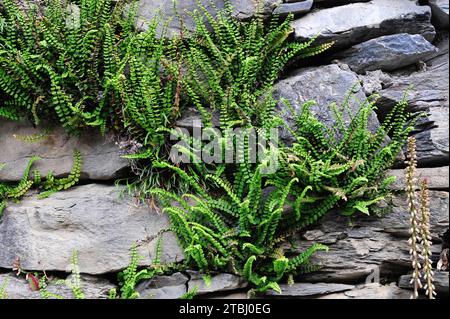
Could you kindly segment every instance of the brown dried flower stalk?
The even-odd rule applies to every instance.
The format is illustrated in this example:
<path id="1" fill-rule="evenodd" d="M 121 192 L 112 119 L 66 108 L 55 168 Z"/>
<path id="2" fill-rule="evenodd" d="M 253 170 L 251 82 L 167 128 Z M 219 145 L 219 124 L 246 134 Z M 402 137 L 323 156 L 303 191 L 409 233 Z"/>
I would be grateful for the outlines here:
<path id="1" fill-rule="evenodd" d="M 423 260 L 423 277 L 425 281 L 425 285 L 424 288 L 429 299 L 435 299 L 436 291 L 435 293 L 434 278 L 434 273 L 432 269 L 431 253 L 432 239 L 430 229 L 430 203 L 428 187 L 428 183 L 426 179 L 424 179 L 421 184 L 420 201 L 420 207 L 422 220 L 421 227 L 421 233 L 423 252 L 422 250 Z"/>
<path id="2" fill-rule="evenodd" d="M 421 279 L 421 267 L 420 260 L 422 257 L 420 253 L 421 251 L 420 246 L 421 238 L 420 234 L 421 232 L 421 224 L 418 207 L 417 198 L 415 190 L 416 184 L 417 157 L 416 152 L 416 139 L 412 137 L 408 139 L 408 158 L 406 162 L 407 166 L 405 170 L 406 182 L 406 189 L 408 205 L 408 209 L 410 212 L 410 238 L 409 240 L 410 250 L 413 272 L 411 283 L 414 290 L 411 299 L 417 299 L 419 289 L 422 288 Z"/>

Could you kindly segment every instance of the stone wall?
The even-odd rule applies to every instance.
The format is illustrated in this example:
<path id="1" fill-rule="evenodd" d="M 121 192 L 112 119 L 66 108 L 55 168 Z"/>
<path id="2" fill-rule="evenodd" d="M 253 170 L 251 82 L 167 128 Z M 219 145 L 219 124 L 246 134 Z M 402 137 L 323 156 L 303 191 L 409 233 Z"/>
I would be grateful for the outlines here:
<path id="1" fill-rule="evenodd" d="M 374 0 L 370 1 L 344 0 L 265 0 L 263 13 L 268 17 L 274 12 L 282 15 L 291 12 L 296 13 L 294 38 L 304 41 L 318 34 L 317 42 L 336 41 L 333 50 L 312 67 L 290 69 L 276 87 L 276 95 L 289 99 L 296 108 L 303 101 L 312 99 L 318 102 L 315 111 L 324 122 L 331 121 L 328 104 L 342 101 L 344 94 L 360 80 L 354 95 L 360 100 L 373 93 L 380 94 L 379 108 L 371 121 L 374 129 L 396 102 L 401 100 L 406 89 L 410 88 L 408 102 L 413 110 L 424 110 L 429 114 L 417 128 L 419 162 L 421 175 L 429 178 L 431 190 L 431 218 L 435 257 L 439 255 L 441 248 L 440 235 L 448 229 L 449 181 L 448 173 L 449 147 L 448 128 L 449 90 L 448 1 L 442 0 L 421 1 L 422 6 L 411 0 Z M 37 131 L 27 123 L 15 123 L 0 119 L 0 162 L 8 165 L 0 173 L 0 181 L 19 181 L 29 159 L 34 155 L 43 157 L 36 165 L 44 173 L 53 170 L 58 177 L 70 172 L 72 151 L 75 147 L 82 152 L 84 162 L 81 185 L 41 201 L 32 193 L 19 203 L 9 205 L 0 221 L 0 287 L 4 280 L 9 280 L 7 291 L 11 298 L 38 298 L 39 294 L 30 290 L 26 282 L 12 274 L 13 263 L 18 259 L 25 270 L 45 271 L 59 277 L 67 271 L 72 251 L 78 251 L 83 286 L 88 298 L 106 297 L 108 290 L 116 285 L 115 274 L 128 265 L 129 249 L 134 241 L 138 244 L 142 267 L 151 264 L 158 232 L 168 227 L 168 219 L 155 208 L 140 205 L 113 184 L 116 179 L 130 174 L 128 162 L 120 158 L 120 152 L 112 136 L 103 137 L 91 131 L 72 139 L 58 129 L 48 132 Z M 331 251 L 315 255 L 314 261 L 323 265 L 322 269 L 305 277 L 293 286 L 283 285 L 282 295 L 267 295 L 270 298 L 409 298 L 408 214 L 401 190 L 404 178 L 400 160 L 398 169 L 391 172 L 400 178 L 394 188 L 399 191 L 392 203 L 386 203 L 384 209 L 387 214 L 383 218 L 367 217 L 349 221 L 337 212 L 329 215 L 318 225 L 298 235 L 297 244 L 292 250 L 299 250 L 317 241 L 329 245 Z M 140 284 L 138 288 L 142 298 L 176 298 L 197 285 L 200 296 L 207 298 L 245 298 L 246 283 L 231 274 L 217 274 L 207 287 L 197 272 L 188 272 L 160 277 Z M 173 17 L 172 1 L 142 0 L 140 8 L 142 27 L 146 18 L 154 16 L 159 8 L 168 19 Z M 181 261 L 184 257 L 172 233 L 165 233 L 163 255 L 163 261 Z M 255 6 L 252 0 L 233 0 L 236 18 L 247 19 L 255 14 Z M 441 296 L 448 296 L 448 273 L 438 273 L 436 285 Z M 195 0 L 180 1 L 178 11 L 183 16 L 195 7 Z M 45 138 L 34 143 L 25 142 L 19 137 L 44 132 Z M 70 291 L 57 285 L 48 288 L 70 298 Z M 175 18 L 170 24 L 171 32 L 177 32 L 179 25 Z M 214 1 L 220 8 L 224 1 Z M 186 114 L 186 118 L 192 119 L 195 114 Z"/>

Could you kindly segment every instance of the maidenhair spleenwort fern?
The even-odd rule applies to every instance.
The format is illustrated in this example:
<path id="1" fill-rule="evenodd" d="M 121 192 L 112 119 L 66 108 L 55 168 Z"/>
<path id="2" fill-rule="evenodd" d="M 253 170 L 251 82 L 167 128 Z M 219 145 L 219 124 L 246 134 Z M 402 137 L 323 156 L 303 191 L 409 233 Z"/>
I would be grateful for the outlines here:
<path id="1" fill-rule="evenodd" d="M 285 146 L 272 150 L 279 163 L 278 171 L 268 174 L 271 156 L 264 159 L 258 164 L 252 163 L 249 157 L 244 156 L 239 164 L 196 164 L 189 173 L 169 163 L 159 163 L 158 167 L 174 170 L 196 192 L 180 196 L 162 189 L 151 189 L 151 194 L 160 197 L 171 222 L 172 227 L 185 251 L 187 261 L 205 271 L 230 271 L 246 278 L 259 293 L 270 289 L 279 290 L 278 282 L 284 278 L 290 281 L 298 274 L 318 269 L 308 261 L 316 250 L 326 250 L 325 246 L 318 243 L 298 256 L 286 256 L 281 248 L 283 243 L 300 230 L 315 223 L 333 209 L 340 209 L 345 216 L 351 216 L 356 213 L 370 214 L 370 207 L 385 198 L 388 193 L 388 186 L 395 180 L 384 177 L 384 172 L 392 165 L 412 130 L 419 115 L 408 115 L 405 110 L 406 105 L 403 101 L 396 106 L 374 133 L 369 128 L 369 117 L 375 108 L 376 98 L 369 98 L 361 104 L 356 114 L 350 115 L 351 121 L 346 125 L 342 120 L 342 111 L 336 109 L 336 124 L 332 127 L 325 126 L 310 109 L 311 102 L 305 104 L 296 117 L 296 129 L 288 128 L 295 140 L 293 147 Z M 281 118 L 265 122 L 265 129 L 284 123 Z M 194 156 L 195 150 L 191 145 L 183 150 L 190 156 Z M 245 144 L 244 155 L 250 151 L 249 146 Z M 198 181 L 204 181 L 207 187 L 203 188 Z M 348 109 L 345 104 L 342 109 Z"/>
<path id="2" fill-rule="evenodd" d="M 376 108 L 376 97 L 372 97 L 361 103 L 360 107 L 356 114 L 350 114 L 350 123 L 346 125 L 343 121 L 342 110 L 348 109 L 347 105 L 342 105 L 339 111 L 335 105 L 336 123 L 333 127 L 328 127 L 319 121 L 310 109 L 312 102 L 305 103 L 296 116 L 296 129 L 289 129 L 295 141 L 292 147 L 284 147 L 281 152 L 281 166 L 273 183 L 281 183 L 288 178 L 296 177 L 296 181 L 293 185 L 292 189 L 297 198 L 293 205 L 292 222 L 301 227 L 305 227 L 316 222 L 333 208 L 339 208 L 345 215 L 350 216 L 357 212 L 369 215 L 369 207 L 384 199 L 389 191 L 389 185 L 396 180 L 392 177 L 386 177 L 385 173 L 394 163 L 411 133 L 420 114 L 407 114 L 405 101 L 398 103 L 376 131 L 372 132 L 369 127 L 370 115 Z"/>
<path id="3" fill-rule="evenodd" d="M 14 0 L 3 0 L 4 10 L 1 15 L 5 22 L 0 32 L 0 116 L 15 120 L 26 117 L 37 125 L 43 120 L 60 122 L 69 132 L 76 132 L 85 126 L 95 126 L 104 131 L 107 125 L 113 125 L 113 115 L 121 108 L 114 103 L 117 96 L 112 85 L 116 77 L 128 49 L 129 41 L 135 33 L 134 27 L 135 15 L 134 4 L 129 11 L 128 4 L 134 1 L 92 0 L 71 1 L 45 0 L 43 6 L 30 2 L 24 7 Z"/>
<path id="4" fill-rule="evenodd" d="M 289 225 L 290 221 L 284 218 L 284 210 L 287 196 L 290 192 L 293 181 L 287 183 L 284 187 L 272 190 L 272 194 L 266 197 L 254 195 L 262 193 L 264 188 L 263 179 L 267 178 L 260 172 L 266 164 L 260 164 L 255 170 L 252 179 L 245 184 L 244 191 L 240 194 L 224 176 L 206 175 L 224 195 L 217 197 L 204 192 L 200 195 L 186 194 L 180 197 L 160 189 L 153 189 L 152 193 L 159 196 L 165 205 L 164 212 L 168 214 L 173 230 L 178 236 L 180 244 L 184 247 L 187 262 L 206 272 L 217 271 L 228 271 L 244 277 L 254 286 L 256 292 L 264 292 L 270 289 L 280 291 L 278 283 L 282 278 L 294 274 L 304 266 L 308 264 L 309 258 L 315 251 L 328 249 L 324 246 L 317 243 L 301 255 L 291 258 L 287 258 L 278 247 L 284 242 L 279 240 L 280 230 Z M 187 179 L 188 183 L 195 179 Z"/>
<path id="5" fill-rule="evenodd" d="M 6 279 L 0 284 L 0 300 L 4 299 L 8 299 L 7 289 L 8 287 L 9 281 L 10 280 Z"/>
<path id="6" fill-rule="evenodd" d="M 0 182 L 0 218 L 9 200 L 10 201 L 19 201 L 30 189 L 34 187 L 40 190 L 42 192 L 37 196 L 41 199 L 47 197 L 53 193 L 70 188 L 79 182 L 81 173 L 82 163 L 81 153 L 75 149 L 73 157 L 74 161 L 72 169 L 68 177 L 60 178 L 56 178 L 51 171 L 48 173 L 45 179 L 41 177 L 41 173 L 37 170 L 34 170 L 30 175 L 33 164 L 41 158 L 35 156 L 31 158 L 24 172 L 22 179 L 17 183 L 4 183 Z M 4 164 L 0 169 L 7 169 Z"/>
<path id="7" fill-rule="evenodd" d="M 139 293 L 136 290 L 136 285 L 141 281 L 146 280 L 150 280 L 156 276 L 163 275 L 184 270 L 186 271 L 185 264 L 178 264 L 172 263 L 164 264 L 161 262 L 162 250 L 162 235 L 169 230 L 164 229 L 158 235 L 158 239 L 155 246 L 155 256 L 152 265 L 146 268 L 139 267 L 140 260 L 142 259 L 138 252 L 138 245 L 134 243 L 130 250 L 130 263 L 128 267 L 118 274 L 118 280 L 120 288 L 119 287 L 120 292 L 115 289 L 111 289 L 109 293 L 109 299 L 135 299 L 140 297 Z"/>
<path id="8" fill-rule="evenodd" d="M 211 113 L 205 109 L 210 108 L 221 112 L 221 127 L 228 127 L 235 123 L 258 125 L 273 115 L 275 103 L 271 96 L 273 85 L 287 64 L 294 58 L 305 58 L 317 55 L 328 49 L 333 43 L 313 46 L 314 39 L 304 43 L 289 41 L 293 30 L 291 26 L 292 14 L 283 20 L 275 16 L 267 26 L 260 11 L 256 13 L 257 17 L 245 22 L 239 21 L 233 17 L 234 8 L 230 1 L 225 1 L 225 8 L 217 11 L 214 15 L 198 0 L 198 8 L 192 15 L 196 25 L 196 29 L 193 35 L 186 38 L 185 44 L 182 48 L 182 53 L 187 69 L 184 79 L 184 87 L 191 102 L 198 110 L 202 116 L 204 126 L 211 126 Z"/>

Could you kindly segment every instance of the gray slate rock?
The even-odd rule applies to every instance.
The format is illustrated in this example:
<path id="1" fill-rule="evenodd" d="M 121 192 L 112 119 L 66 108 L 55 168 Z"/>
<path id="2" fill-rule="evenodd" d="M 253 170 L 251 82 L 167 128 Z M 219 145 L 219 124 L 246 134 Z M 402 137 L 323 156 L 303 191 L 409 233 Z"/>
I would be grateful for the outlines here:
<path id="1" fill-rule="evenodd" d="M 311 109 L 314 114 L 324 123 L 331 128 L 335 123 L 333 112 L 329 106 L 333 103 L 337 103 L 342 110 L 341 104 L 353 88 L 354 99 L 350 99 L 349 108 L 352 114 L 344 112 L 344 119 L 348 124 L 350 121 L 350 115 L 354 115 L 358 111 L 360 106 L 359 102 L 365 101 L 366 97 L 356 75 L 344 65 L 340 67 L 334 63 L 333 65 L 329 65 L 304 69 L 277 83 L 274 92 L 275 96 L 280 99 L 283 98 L 288 100 L 291 104 L 295 112 L 299 112 L 303 104 L 311 100 L 315 101 L 315 105 Z M 283 118 L 290 127 L 294 128 L 295 124 L 293 116 L 283 103 L 280 103 L 278 108 L 284 112 Z M 378 128 L 379 123 L 375 113 L 373 113 L 369 121 L 372 132 Z M 282 139 L 289 144 L 292 138 L 286 130 L 282 130 L 281 135 Z"/>
<path id="2" fill-rule="evenodd" d="M 385 35 L 400 33 L 421 34 L 429 41 L 433 41 L 435 34 L 434 27 L 430 24 L 431 15 L 431 11 L 430 7 L 417 5 L 414 1 L 406 0 L 373 0 L 366 3 L 356 3 L 324 9 L 314 11 L 294 21 L 292 26 L 295 30 L 295 38 L 299 40 L 305 40 L 310 39 L 318 34 L 317 43 L 336 41 L 335 42 L 334 48 L 341 48 L 350 46 L 367 40 Z"/>
<path id="3" fill-rule="evenodd" d="M 117 287 L 108 280 L 103 278 L 86 275 L 81 275 L 80 282 L 80 287 L 86 299 L 108 299 L 110 290 L 113 289 L 117 289 Z M 54 279 L 54 281 L 50 283 L 47 289 L 48 291 L 56 294 L 66 299 L 74 299 L 75 297 L 71 289 L 68 285 L 64 285 L 56 284 Z M 72 276 L 71 274 L 66 280 L 70 281 Z"/>
<path id="4" fill-rule="evenodd" d="M 22 276 L 18 277 L 13 273 L 8 273 L 6 274 L 0 274 L 0 288 L 6 283 L 5 289 L 8 299 L 42 299 L 40 291 L 32 291 L 26 279 Z M 86 299 L 107 299 L 109 295 L 109 291 L 117 287 L 106 279 L 87 275 L 81 275 L 80 284 L 81 289 L 84 294 Z M 71 289 L 65 283 L 56 283 L 61 280 L 57 278 L 52 278 L 49 283 L 47 289 L 48 292 L 53 293 L 65 299 L 73 299 L 75 298 Z M 70 280 L 71 276 L 66 279 Z"/>
<path id="5" fill-rule="evenodd" d="M 142 282 L 137 285 L 136 290 L 140 295 L 139 299 L 178 299 L 187 292 L 187 283 L 189 279 L 186 275 L 180 273 L 176 273 L 170 276 L 158 276 L 150 280 Z"/>
<path id="6" fill-rule="evenodd" d="M 20 203 L 8 205 L 0 222 L 0 267 L 11 268 L 16 257 L 20 258 L 22 268 L 28 270 L 67 271 L 70 267 L 70 258 L 74 250 L 78 252 L 80 272 L 88 274 L 100 274 L 119 271 L 127 267 L 130 261 L 129 252 L 131 246 L 137 242 L 139 254 L 143 257 L 140 263 L 143 266 L 151 265 L 159 232 L 169 226 L 167 216 L 143 205 L 135 205 L 130 198 L 118 198 L 123 188 L 102 185 L 91 184 L 73 188 L 63 192 L 59 192 L 44 200 L 40 200 L 33 196 L 23 199 Z M 184 255 L 177 243 L 175 235 L 171 233 L 164 233 L 162 262 L 182 261 Z"/>
<path id="7" fill-rule="evenodd" d="M 449 190 L 449 168 L 447 165 L 446 167 L 424 168 L 417 168 L 417 176 L 419 180 L 427 179 L 429 187 L 429 189 L 438 190 Z M 388 175 L 397 177 L 397 179 L 394 184 L 391 185 L 391 189 L 395 190 L 404 191 L 406 188 L 405 184 L 406 178 L 404 169 L 396 169 L 389 171 Z"/>
<path id="8" fill-rule="evenodd" d="M 432 21 L 438 28 L 443 29 L 448 29 L 449 25 L 449 0 L 429 0 L 429 4 L 432 10 Z"/>
<path id="9" fill-rule="evenodd" d="M 379 92 L 381 98 L 378 103 L 381 116 L 389 111 L 393 105 L 402 100 L 406 92 L 408 92 L 407 101 L 410 109 L 416 111 L 420 110 L 430 113 L 427 119 L 422 120 L 416 136 L 418 146 L 417 150 L 419 163 L 423 166 L 432 166 L 447 165 L 449 160 L 449 124 L 448 120 L 449 100 L 449 78 L 448 33 L 438 45 L 440 51 L 435 57 L 427 61 L 427 66 L 425 70 L 417 71 L 410 74 L 402 74 L 391 77 L 391 83 Z"/>
<path id="10" fill-rule="evenodd" d="M 318 299 L 410 299 L 410 292 L 406 290 L 400 288 L 395 285 L 395 283 L 388 285 L 382 285 L 378 283 L 371 283 L 359 286 L 354 289 L 340 293 L 332 294 L 321 297 Z"/>
<path id="11" fill-rule="evenodd" d="M 376 275 L 392 277 L 400 276 L 410 270 L 410 264 L 409 247 L 407 241 L 409 237 L 409 217 L 405 195 L 400 195 L 393 198 L 393 203 L 384 207 L 386 216 L 382 217 L 356 215 L 350 225 L 350 220 L 337 212 L 329 213 L 315 228 L 314 233 L 306 233 L 299 242 L 295 253 L 300 253 L 315 243 L 323 243 L 329 246 L 329 252 L 318 252 L 311 258 L 311 262 L 323 266 L 318 272 L 306 275 L 299 279 L 303 282 L 319 282 L 357 284 L 366 281 L 370 275 Z M 449 196 L 448 192 L 430 191 L 431 201 L 431 232 L 435 241 L 439 240 L 439 236 L 447 230 L 449 223 L 448 209 L 449 205 Z M 437 244 L 433 246 L 435 254 L 441 252 Z"/>
<path id="12" fill-rule="evenodd" d="M 361 82 L 364 92 L 368 97 L 378 92 L 391 85 L 392 81 L 390 74 L 382 72 L 381 70 L 376 70 L 374 71 L 368 71 L 363 74 L 358 74 L 358 78 Z"/>
<path id="13" fill-rule="evenodd" d="M 347 4 L 351 3 L 364 2 L 368 2 L 371 0 L 314 0 L 314 3 L 321 6 L 325 6 L 329 7 L 334 6 Z M 298 0 L 296 0 L 288 0 L 285 2 L 294 2 Z"/>
<path id="14" fill-rule="evenodd" d="M 313 0 L 305 0 L 305 1 L 286 3 L 281 4 L 278 6 L 276 8 L 273 12 L 273 14 L 277 14 L 281 16 L 284 16 L 290 14 L 298 15 L 299 14 L 303 14 L 309 12 L 311 9 L 313 4 Z"/>
<path id="15" fill-rule="evenodd" d="M 343 63 L 348 64 L 353 71 L 360 73 L 377 70 L 390 71 L 410 65 L 430 57 L 439 50 L 421 35 L 412 35 L 405 33 L 400 34 L 384 36 L 370 40 L 354 46 L 350 49 L 344 51 L 334 56 L 334 58 L 339 60 Z"/>
<path id="16" fill-rule="evenodd" d="M 441 271 L 436 271 L 438 270 L 434 271 L 434 280 L 435 290 L 437 294 L 438 297 L 448 297 L 449 293 L 449 272 Z M 400 277 L 398 285 L 399 287 L 412 290 L 413 288 L 412 284 L 410 283 L 412 278 L 412 275 L 405 275 Z M 426 283 L 422 280 L 424 285 Z"/>
<path id="17" fill-rule="evenodd" d="M 197 294 L 199 295 L 218 292 L 230 291 L 239 289 L 247 287 L 248 283 L 241 277 L 232 274 L 228 274 L 224 273 L 215 275 L 211 277 L 211 281 L 209 287 L 205 282 L 203 278 L 203 274 L 196 272 L 188 272 L 191 277 L 188 283 L 188 289 L 191 290 L 197 288 Z"/>
<path id="18" fill-rule="evenodd" d="M 287 284 L 280 285 L 281 290 L 281 294 L 271 290 L 266 293 L 266 295 L 276 298 L 315 298 L 320 296 L 343 291 L 351 290 L 355 287 L 352 285 L 341 284 L 327 283 L 298 283 L 291 285 L 285 285 Z"/>
<path id="19" fill-rule="evenodd" d="M 96 131 L 83 132 L 80 137 L 70 137 L 60 128 L 54 130 L 35 142 L 27 142 L 22 139 L 37 134 L 45 134 L 45 130 L 35 129 L 28 123 L 8 121 L 0 118 L 0 163 L 7 164 L 0 172 L 0 180 L 7 181 L 16 181 L 20 180 L 27 165 L 32 156 L 38 156 L 43 159 L 37 162 L 32 168 L 40 170 L 42 175 L 47 175 L 48 171 L 53 171 L 56 176 L 61 176 L 69 174 L 72 168 L 73 150 L 78 149 L 82 155 L 83 165 L 81 173 L 84 180 L 113 180 L 121 176 L 123 171 L 129 166 L 129 161 L 120 157 L 120 149 L 114 144 L 112 135 L 102 136 Z"/>

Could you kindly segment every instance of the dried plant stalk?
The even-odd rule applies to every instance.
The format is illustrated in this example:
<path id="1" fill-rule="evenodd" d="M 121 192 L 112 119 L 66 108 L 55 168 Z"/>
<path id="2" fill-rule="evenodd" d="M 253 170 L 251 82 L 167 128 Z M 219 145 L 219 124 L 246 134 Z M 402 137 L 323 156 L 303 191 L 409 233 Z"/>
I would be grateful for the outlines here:
<path id="1" fill-rule="evenodd" d="M 416 139 L 412 137 L 408 139 L 408 151 L 407 168 L 405 169 L 406 183 L 406 189 L 408 205 L 408 209 L 410 213 L 410 237 L 409 241 L 411 258 L 413 270 L 411 283 L 413 286 L 413 293 L 411 297 L 413 299 L 418 298 L 418 292 L 421 287 L 422 289 L 421 278 L 421 268 L 420 259 L 422 258 L 420 246 L 421 238 L 421 224 L 418 207 L 416 191 L 415 187 L 416 183 L 417 158 L 416 151 Z"/>
<path id="2" fill-rule="evenodd" d="M 430 200 L 428 187 L 428 183 L 426 179 L 424 179 L 421 184 L 420 201 L 421 219 L 422 217 L 421 229 L 423 264 L 423 277 L 425 281 L 425 285 L 424 288 L 429 299 L 435 299 L 436 294 L 435 290 L 434 281 L 434 273 L 432 269 L 432 263 L 431 259 L 432 253 L 431 249 L 432 243 L 432 239 L 430 231 Z"/>

